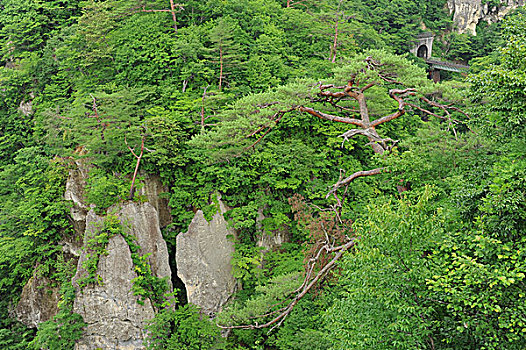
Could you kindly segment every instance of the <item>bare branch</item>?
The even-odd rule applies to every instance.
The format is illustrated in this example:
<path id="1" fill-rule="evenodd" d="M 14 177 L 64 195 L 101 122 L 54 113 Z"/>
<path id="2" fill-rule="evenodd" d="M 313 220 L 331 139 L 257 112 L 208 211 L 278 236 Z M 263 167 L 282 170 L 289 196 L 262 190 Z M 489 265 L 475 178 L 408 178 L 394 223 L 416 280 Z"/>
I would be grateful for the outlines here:
<path id="1" fill-rule="evenodd" d="M 351 118 L 341 117 L 323 113 L 315 110 L 314 109 L 309 107 L 299 106 L 297 109 L 302 112 L 306 112 L 321 119 L 322 119 L 344 123 L 356 125 L 361 127 L 365 127 L 365 126 L 362 120 Z"/>
<path id="2" fill-rule="evenodd" d="M 144 153 L 145 148 L 144 144 L 147 136 L 145 131 L 143 128 L 143 132 L 141 142 L 140 154 L 138 155 L 136 154 L 132 148 L 128 145 L 127 141 L 126 136 L 124 137 L 125 143 L 128 148 L 133 155 L 137 160 L 136 165 L 132 179 L 132 181 L 128 198 L 129 200 L 133 199 L 134 189 L 135 180 L 138 173 L 139 168 L 142 157 Z"/>
<path id="3" fill-rule="evenodd" d="M 100 117 L 98 110 L 97 101 L 95 97 L 91 94 L 90 95 L 92 98 L 93 102 L 92 106 L 92 110 L 94 114 L 94 116 L 87 116 L 90 117 L 94 117 L 102 128 L 101 131 L 101 140 L 103 141 L 105 140 L 105 136 L 104 134 L 108 124 L 103 122 Z"/>
<path id="4" fill-rule="evenodd" d="M 326 196 L 326 198 L 327 198 L 341 187 L 346 185 L 353 181 L 355 179 L 360 177 L 376 175 L 382 173 L 387 168 L 381 167 L 383 168 L 378 168 L 366 171 L 359 171 L 354 173 L 350 176 L 342 180 L 341 178 L 337 183 L 335 183 L 332 187 L 332 188 Z"/>
<path id="5" fill-rule="evenodd" d="M 370 141 L 375 143 L 380 144 L 385 148 L 388 141 L 389 142 L 395 143 L 399 141 L 388 138 L 380 138 L 379 136 L 373 128 L 369 128 L 365 129 L 352 129 L 339 136 L 344 138 L 343 142 L 347 141 L 354 136 L 360 134 L 358 135 L 363 135 L 369 138 Z"/>
<path id="6" fill-rule="evenodd" d="M 173 19 L 175 33 L 177 34 L 178 29 L 177 26 L 176 12 L 176 8 L 183 9 L 184 11 L 183 4 L 178 4 L 173 2 L 175 1 L 171 0 L 170 1 L 170 9 L 147 9 L 144 5 L 139 11 L 137 6 L 131 13 L 142 12 L 148 13 L 163 12 L 170 12 L 172 16 L 172 21 Z"/>
<path id="7" fill-rule="evenodd" d="M 400 85 L 404 85 L 404 84 L 396 80 L 390 78 L 392 77 L 396 77 L 396 74 L 383 71 L 379 70 L 380 67 L 385 66 L 385 64 L 381 64 L 380 62 L 375 60 L 370 56 L 364 60 L 367 64 L 368 69 L 377 72 L 379 77 L 383 80 L 389 83 L 399 84 Z"/>
<path id="8" fill-rule="evenodd" d="M 287 306 L 276 311 L 265 314 L 266 315 L 273 315 L 279 312 L 279 314 L 269 321 L 262 324 L 250 324 L 229 326 L 217 324 L 219 327 L 225 329 L 255 329 L 270 328 L 269 333 L 274 329 L 280 326 L 296 305 L 312 288 L 334 268 L 337 261 L 342 257 L 344 253 L 356 244 L 356 239 L 354 238 L 348 240 L 345 244 L 335 247 L 331 247 L 327 241 L 318 251 L 315 258 L 311 259 L 312 263 L 301 287 L 294 292 L 297 293 Z M 323 251 L 330 253 L 336 253 L 334 257 L 326 264 L 320 270 L 312 279 L 310 278 L 313 267 L 320 257 Z"/>
<path id="9" fill-rule="evenodd" d="M 134 149 L 133 149 L 128 145 L 126 136 L 125 134 L 124 139 L 125 143 L 127 147 L 136 159 L 137 158 L 139 157 L 135 154 Z"/>
<path id="10" fill-rule="evenodd" d="M 359 90 L 361 91 L 359 92 L 363 92 L 362 93 L 372 87 L 376 85 L 376 84 L 377 83 L 373 82 L 368 84 Z"/>
<path id="11" fill-rule="evenodd" d="M 389 96 L 394 99 L 398 102 L 398 109 L 396 112 L 373 121 L 370 126 L 375 127 L 381 124 L 395 119 L 405 114 L 405 107 L 406 103 L 403 98 L 410 95 L 415 95 L 416 89 L 409 88 L 404 90 L 396 89 L 391 89 L 389 92 Z"/>

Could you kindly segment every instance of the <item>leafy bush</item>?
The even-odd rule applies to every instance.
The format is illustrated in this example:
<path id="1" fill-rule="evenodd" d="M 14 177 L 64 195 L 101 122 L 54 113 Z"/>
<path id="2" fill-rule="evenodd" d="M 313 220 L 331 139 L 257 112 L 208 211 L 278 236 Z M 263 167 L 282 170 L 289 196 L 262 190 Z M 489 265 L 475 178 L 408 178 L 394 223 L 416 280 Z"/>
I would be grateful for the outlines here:
<path id="1" fill-rule="evenodd" d="M 130 183 L 128 180 L 109 175 L 100 170 L 92 170 L 87 180 L 86 193 L 86 198 L 87 202 L 96 206 L 95 210 L 100 214 L 104 213 L 106 209 L 113 205 L 126 198 L 130 187 Z"/>
<path id="2" fill-rule="evenodd" d="M 164 309 L 157 314 L 147 327 L 149 334 L 147 340 L 147 350 L 198 350 L 221 349 L 221 341 L 219 329 L 205 316 L 201 315 L 195 306 L 189 304 L 174 310 L 168 308 Z"/>

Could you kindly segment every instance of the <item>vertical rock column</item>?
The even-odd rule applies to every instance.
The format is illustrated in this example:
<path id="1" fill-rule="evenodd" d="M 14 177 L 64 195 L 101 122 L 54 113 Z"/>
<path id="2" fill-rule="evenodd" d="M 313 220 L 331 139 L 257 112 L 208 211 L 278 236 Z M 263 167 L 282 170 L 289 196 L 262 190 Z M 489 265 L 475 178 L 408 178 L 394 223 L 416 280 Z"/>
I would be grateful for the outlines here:
<path id="1" fill-rule="evenodd" d="M 132 280 L 138 276 L 135 272 L 130 249 L 124 238 L 120 234 L 111 237 L 106 248 L 106 254 L 100 256 L 97 268 L 97 274 L 101 277 L 102 284 L 79 287 L 77 281 L 88 274 L 83 267 L 83 263 L 88 259 L 87 252 L 82 253 L 73 282 L 77 289 L 77 294 L 74 304 L 74 312 L 79 313 L 87 324 L 83 338 L 76 345 L 76 349 L 80 350 L 109 349 L 129 350 L 136 349 L 144 349 L 143 342 L 145 335 L 144 327 L 145 321 L 154 317 L 154 310 L 149 300 L 145 300 L 141 306 L 138 296 L 133 295 L 132 286 Z M 86 241 L 95 235 L 101 227 L 104 218 L 97 215 L 91 210 L 88 214 L 86 220 Z"/>
<path id="2" fill-rule="evenodd" d="M 82 338 L 77 343 L 74 349 L 81 350 L 110 349 L 121 350 L 144 350 L 145 328 L 146 322 L 155 316 L 154 308 L 148 299 L 141 301 L 139 296 L 133 294 L 133 279 L 137 277 L 131 251 L 124 237 L 119 234 L 111 237 L 99 258 L 96 274 L 100 277 L 101 283 L 80 287 L 77 281 L 86 276 L 87 272 L 82 265 L 90 258 L 85 248 L 88 240 L 98 234 L 104 222 L 105 215 L 98 215 L 84 201 L 84 189 L 89 169 L 78 163 L 78 169 L 71 171 L 66 190 L 65 198 L 72 201 L 71 215 L 77 235 L 81 237 L 82 243 L 65 242 L 71 252 L 80 254 L 76 274 L 71 280 L 77 291 L 73 307 L 74 311 L 82 316 L 87 325 Z M 143 194 L 150 201 L 145 203 L 125 202 L 108 209 L 108 213 L 115 213 L 121 221 L 124 232 L 135 237 L 137 243 L 140 247 L 139 256 L 148 255 L 148 261 L 153 275 L 160 278 L 167 278 L 169 289 L 172 289 L 168 250 L 160 230 L 161 225 L 159 212 L 162 212 L 163 225 L 168 224 L 170 220 L 169 211 L 166 201 L 159 198 L 162 187 L 155 177 L 146 178 Z"/>
<path id="3" fill-rule="evenodd" d="M 524 0 L 511 0 L 501 1 L 501 5 L 492 7 L 488 6 L 488 3 L 482 3 L 482 0 L 448 0 L 447 3 L 450 13 L 453 13 L 453 21 L 459 33 L 464 33 L 468 32 L 476 36 L 476 27 L 479 21 L 485 21 L 489 23 L 493 23 L 502 20 L 507 13 L 511 10 L 525 5 L 526 1 Z"/>
<path id="4" fill-rule="evenodd" d="M 206 315 L 212 316 L 220 310 L 234 292 L 236 287 L 236 282 L 232 274 L 231 258 L 234 251 L 234 243 L 229 236 L 233 237 L 236 233 L 231 229 L 229 229 L 223 215 L 226 211 L 224 204 L 219 200 L 219 212 L 215 214 L 210 222 L 206 220 L 202 211 L 197 211 L 189 227 L 188 232 L 179 234 L 176 243 L 176 252 L 177 274 L 185 285 L 189 302 L 199 306 Z"/>

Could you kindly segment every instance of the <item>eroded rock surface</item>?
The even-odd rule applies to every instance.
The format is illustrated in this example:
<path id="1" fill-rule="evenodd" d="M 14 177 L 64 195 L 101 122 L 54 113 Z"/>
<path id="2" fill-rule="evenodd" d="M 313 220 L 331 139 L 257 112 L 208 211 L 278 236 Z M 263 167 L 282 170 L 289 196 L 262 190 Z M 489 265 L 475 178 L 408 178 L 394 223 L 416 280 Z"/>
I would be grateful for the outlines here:
<path id="1" fill-rule="evenodd" d="M 170 281 L 171 271 L 169 264 L 169 255 L 166 243 L 162 236 L 160 229 L 159 216 L 157 210 L 149 202 L 143 203 L 128 202 L 122 206 L 118 214 L 121 221 L 126 232 L 134 235 L 140 248 L 139 255 L 149 255 L 148 260 L 153 274 L 160 278 L 167 277 L 170 287 L 172 286 Z"/>
<path id="2" fill-rule="evenodd" d="M 132 279 L 137 277 L 132 260 L 130 250 L 127 243 L 120 234 L 110 238 L 107 248 L 107 255 L 102 255 L 99 260 L 97 273 L 101 278 L 103 285 L 90 285 L 83 288 L 78 287 L 78 280 L 88 273 L 81 266 L 87 259 L 86 252 L 80 257 L 77 273 L 73 279 L 73 284 L 79 289 L 74 303 L 74 312 L 79 313 L 87 324 L 83 338 L 76 345 L 76 349 L 80 350 L 105 349 L 143 349 L 143 340 L 145 336 L 144 324 L 147 319 L 153 318 L 154 310 L 149 300 L 145 300 L 143 305 L 138 303 L 138 297 L 133 295 L 132 288 Z M 86 237 L 90 237 L 97 232 L 103 219 L 90 211 L 87 216 Z"/>
<path id="3" fill-rule="evenodd" d="M 481 0 L 448 0 L 447 4 L 450 12 L 453 13 L 453 20 L 457 28 L 458 32 L 463 33 L 467 32 L 476 35 L 476 26 L 481 21 L 485 21 L 489 23 L 493 23 L 501 20 L 511 10 L 525 5 L 525 0 L 510 0 L 502 1 L 500 6 L 489 6 L 488 3 L 483 4 Z"/>
<path id="4" fill-rule="evenodd" d="M 290 232 L 285 229 L 268 232 L 264 229 L 263 221 L 265 217 L 261 208 L 258 212 L 258 216 L 256 219 L 256 223 L 258 230 L 258 235 L 257 246 L 262 248 L 262 253 L 263 255 L 270 251 L 280 247 L 284 242 L 290 242 Z"/>
<path id="5" fill-rule="evenodd" d="M 28 327 L 35 328 L 41 323 L 52 319 L 58 312 L 58 306 L 59 298 L 58 287 L 50 287 L 51 282 L 48 278 L 39 276 L 36 273 L 27 283 L 23 289 L 20 300 L 14 311 L 15 317 L 22 323 Z"/>
<path id="6" fill-rule="evenodd" d="M 150 300 L 140 301 L 140 297 L 133 295 L 132 280 L 137 277 L 129 246 L 124 237 L 118 234 L 110 238 L 105 249 L 106 253 L 100 256 L 96 272 L 102 282 L 100 285 L 79 286 L 78 280 L 88 275 L 83 265 L 89 258 L 85 247 L 88 240 L 98 233 L 103 226 L 105 215 L 99 215 L 84 201 L 84 190 L 89 169 L 77 163 L 78 168 L 71 171 L 66 187 L 65 198 L 72 202 L 71 214 L 77 234 L 82 237 L 78 248 L 74 243 L 65 242 L 65 247 L 72 253 L 77 252 L 79 256 L 76 275 L 71 280 L 77 291 L 73 308 L 75 312 L 80 314 L 87 325 L 84 335 L 76 344 L 76 350 L 113 349 L 119 350 L 144 349 L 145 329 L 146 321 L 154 318 L 155 312 Z M 107 212 L 118 216 L 126 233 L 135 236 L 136 242 L 140 247 L 139 255 L 148 255 L 148 260 L 153 275 L 162 278 L 166 277 L 171 289 L 169 258 L 167 247 L 160 230 L 159 214 L 155 206 L 164 211 L 164 222 L 169 222 L 169 210 L 166 203 L 156 197 L 161 192 L 160 181 L 147 177 L 143 195 L 155 204 L 130 202 L 122 203 L 109 208 Z"/>
<path id="7" fill-rule="evenodd" d="M 171 211 L 169 207 L 169 199 L 163 196 L 164 193 L 168 192 L 168 189 L 162 183 L 159 176 L 141 173 L 144 178 L 144 185 L 137 190 L 138 194 L 146 197 L 148 202 L 156 209 L 159 217 L 159 221 L 160 227 L 164 227 L 172 222 Z"/>
<path id="8" fill-rule="evenodd" d="M 224 204 L 219 200 L 220 211 L 215 214 L 210 222 L 206 220 L 201 209 L 196 213 L 186 233 L 182 233 L 177 236 L 176 251 L 177 274 L 185 285 L 188 298 L 188 301 L 200 307 L 207 315 L 212 316 L 220 310 L 236 289 L 236 282 L 232 274 L 231 258 L 234 251 L 234 245 L 231 237 L 235 235 L 234 229 L 229 229 L 223 215 L 226 211 Z"/>
<path id="9" fill-rule="evenodd" d="M 144 300 L 141 305 L 138 296 L 133 295 L 132 286 L 132 280 L 137 277 L 128 244 L 121 235 L 111 237 L 106 249 L 108 255 L 101 255 L 98 265 L 97 273 L 102 281 L 102 285 L 90 285 L 83 288 L 78 286 L 78 280 L 87 274 L 82 264 L 88 259 L 87 252 L 83 252 L 79 260 L 77 273 L 73 279 L 74 284 L 78 290 L 74 305 L 74 312 L 81 314 L 87 325 L 84 337 L 77 344 L 77 350 L 107 349 L 144 349 L 143 342 L 146 335 L 144 329 L 146 321 L 154 317 L 154 310 L 149 300 Z M 157 213 L 154 207 L 148 203 L 125 203 L 116 214 L 123 224 L 124 230 L 134 235 L 137 239 L 137 243 L 141 246 L 140 255 L 150 254 L 148 258 L 152 269 L 152 273 L 158 277 L 170 277 L 171 273 L 168 263 L 168 251 L 159 229 Z M 104 220 L 102 216 L 97 215 L 91 209 L 86 216 L 86 225 L 85 242 L 99 232 Z"/>
<path id="10" fill-rule="evenodd" d="M 86 215 L 89 210 L 89 206 L 85 204 L 84 197 L 84 189 L 86 185 L 86 181 L 90 167 L 79 161 L 75 163 L 76 167 L 70 170 L 68 178 L 66 182 L 66 187 L 64 195 L 65 200 L 71 201 L 72 205 L 70 211 L 70 215 L 73 220 L 74 230 L 82 236 L 84 232 L 85 228 Z"/>

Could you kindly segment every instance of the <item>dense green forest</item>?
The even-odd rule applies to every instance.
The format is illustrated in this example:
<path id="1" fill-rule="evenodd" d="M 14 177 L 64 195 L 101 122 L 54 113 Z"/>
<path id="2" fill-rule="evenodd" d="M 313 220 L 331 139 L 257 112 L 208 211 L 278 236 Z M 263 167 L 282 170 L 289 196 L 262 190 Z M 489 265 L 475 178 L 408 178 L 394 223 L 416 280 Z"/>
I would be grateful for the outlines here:
<path id="1" fill-rule="evenodd" d="M 526 349 L 526 13 L 512 10 L 501 23 L 480 23 L 477 36 L 456 33 L 445 0 L 316 0 L 187 0 L 183 5 L 163 0 L 0 0 L 0 307 L 0 348 L 5 349 L 70 349 L 82 334 L 83 318 L 71 311 L 75 292 L 71 284 L 72 270 L 59 243 L 74 232 L 64 194 L 66 178 L 75 160 L 93 164 L 85 197 L 99 211 L 128 199 L 137 159 L 126 145 L 145 145 L 139 168 L 142 173 L 158 174 L 168 187 L 173 223 L 162 232 L 170 250 L 175 249 L 176 235 L 186 230 L 197 208 L 211 216 L 217 209 L 216 192 L 229 207 L 226 217 L 237 232 L 232 268 L 241 287 L 224 311 L 210 322 L 179 293 L 175 309 L 161 307 L 150 325 L 149 349 Z M 34 329 L 25 328 L 10 312 L 35 269 L 61 289 L 58 316 Z M 416 36 L 425 30 L 435 33 L 434 57 L 471 65 L 468 76 L 447 72 L 439 84 L 429 79 L 425 61 L 408 53 Z M 286 231 L 290 241 L 263 256 L 255 241 L 261 229 L 268 235 Z M 163 304 L 155 281 L 147 280 L 142 294 Z M 306 293 L 293 293 L 313 281 Z M 120 230 L 109 223 L 105 231 Z"/>

